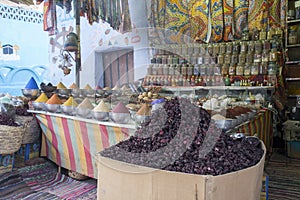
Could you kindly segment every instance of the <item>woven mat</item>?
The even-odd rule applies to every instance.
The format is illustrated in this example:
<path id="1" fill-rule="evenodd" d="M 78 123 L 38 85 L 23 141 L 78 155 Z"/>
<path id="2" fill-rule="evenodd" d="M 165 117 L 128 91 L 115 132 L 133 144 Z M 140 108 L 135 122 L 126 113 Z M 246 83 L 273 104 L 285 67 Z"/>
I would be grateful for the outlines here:
<path id="1" fill-rule="evenodd" d="M 13 199 L 36 200 L 45 199 L 49 200 L 64 199 L 80 199 L 85 200 L 92 199 L 96 199 L 97 189 L 96 184 L 92 184 L 87 182 L 79 181 L 73 179 L 63 174 L 58 174 L 56 166 L 50 162 L 46 162 L 37 164 L 20 168 L 12 172 L 7 173 L 0 175 L 0 199 L 6 199 L 4 200 Z"/>
<path id="2" fill-rule="evenodd" d="M 294 159 L 288 158 L 281 154 L 274 153 L 271 157 L 267 165 L 265 170 L 269 177 L 269 200 L 300 200 L 300 159 Z"/>

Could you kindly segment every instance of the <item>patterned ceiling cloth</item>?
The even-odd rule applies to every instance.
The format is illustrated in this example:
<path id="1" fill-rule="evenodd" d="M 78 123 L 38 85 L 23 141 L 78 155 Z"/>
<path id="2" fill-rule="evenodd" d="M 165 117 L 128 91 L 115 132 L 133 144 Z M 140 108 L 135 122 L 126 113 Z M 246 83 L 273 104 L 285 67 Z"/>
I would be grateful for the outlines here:
<path id="1" fill-rule="evenodd" d="M 252 29 L 256 28 L 259 30 L 266 30 L 268 18 L 265 17 L 269 16 L 267 14 L 267 4 L 266 0 L 249 0 L 248 20 L 249 31 L 250 30 L 254 30 Z"/>
<path id="2" fill-rule="evenodd" d="M 186 0 L 166 0 L 165 17 L 165 25 L 166 33 L 165 37 L 166 43 L 184 43 L 186 38 L 190 36 L 190 26 L 189 21 L 188 4 Z M 163 10 L 158 13 L 162 14 Z"/>
<path id="3" fill-rule="evenodd" d="M 280 28 L 281 26 L 281 15 L 280 17 L 281 10 L 280 5 L 281 7 L 281 0 L 268 0 L 269 14 L 268 22 L 269 26 L 269 27 L 276 28 Z"/>
<path id="4" fill-rule="evenodd" d="M 212 36 L 211 40 L 214 42 L 220 42 L 223 38 L 224 23 L 223 4 L 223 0 L 211 0 L 211 15 L 212 21 L 211 19 L 212 31 Z"/>
<path id="5" fill-rule="evenodd" d="M 234 22 L 234 38 L 237 39 L 241 39 L 243 31 L 248 30 L 248 1 L 246 0 L 234 0 L 234 12 L 233 16 Z"/>
<path id="6" fill-rule="evenodd" d="M 210 40 L 211 35 L 211 31 L 210 10 L 210 0 L 191 0 L 189 4 L 190 12 L 191 33 L 191 38 L 207 42 Z"/>
<path id="7" fill-rule="evenodd" d="M 233 5 L 233 0 L 225 0 L 223 1 L 224 17 L 224 21 L 225 25 L 224 36 L 223 40 L 226 41 L 232 41 L 234 39 L 233 36 L 233 26 L 232 28 L 233 22 L 233 10 L 234 12 Z"/>

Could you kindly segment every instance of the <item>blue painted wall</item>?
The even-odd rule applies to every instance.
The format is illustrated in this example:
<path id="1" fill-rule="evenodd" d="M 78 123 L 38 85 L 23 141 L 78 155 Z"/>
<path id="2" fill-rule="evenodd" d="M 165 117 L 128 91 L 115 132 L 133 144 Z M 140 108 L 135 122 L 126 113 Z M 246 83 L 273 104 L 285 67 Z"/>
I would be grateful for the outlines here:
<path id="1" fill-rule="evenodd" d="M 22 95 L 21 90 L 27 83 L 31 77 L 35 78 L 38 84 L 42 82 L 46 76 L 49 65 L 49 37 L 47 32 L 43 31 L 43 15 L 39 12 L 22 8 L 8 6 L 0 3 L 0 25 L 1 29 L 0 34 L 0 93 L 9 93 L 12 95 Z M 14 46 L 16 45 L 20 48 L 11 55 L 3 55 L 3 46 L 7 44 Z"/>

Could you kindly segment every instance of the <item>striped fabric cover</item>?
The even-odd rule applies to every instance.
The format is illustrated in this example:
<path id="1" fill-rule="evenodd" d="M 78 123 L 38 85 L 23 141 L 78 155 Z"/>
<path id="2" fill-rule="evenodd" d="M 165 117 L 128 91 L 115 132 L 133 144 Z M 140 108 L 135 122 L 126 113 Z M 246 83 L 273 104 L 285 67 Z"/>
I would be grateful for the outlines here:
<path id="1" fill-rule="evenodd" d="M 41 156 L 46 156 L 51 160 L 58 165 L 70 170 L 72 170 L 82 174 L 93 178 L 97 178 L 97 166 L 96 168 L 97 158 L 96 154 L 102 150 L 119 142 L 125 139 L 135 131 L 133 129 L 123 128 L 116 126 L 109 126 L 75 120 L 67 118 L 47 115 L 41 114 L 36 115 L 42 129 L 42 141 Z"/>
<path id="2" fill-rule="evenodd" d="M 271 144 L 272 144 L 271 140 L 273 136 L 272 133 L 272 112 L 268 110 L 261 110 L 261 114 L 257 115 L 255 119 L 249 122 L 242 125 L 238 128 L 238 132 L 245 133 L 248 135 L 252 136 L 256 134 L 257 134 L 259 138 L 263 141 L 266 147 L 267 151 L 270 151 L 272 147 Z"/>

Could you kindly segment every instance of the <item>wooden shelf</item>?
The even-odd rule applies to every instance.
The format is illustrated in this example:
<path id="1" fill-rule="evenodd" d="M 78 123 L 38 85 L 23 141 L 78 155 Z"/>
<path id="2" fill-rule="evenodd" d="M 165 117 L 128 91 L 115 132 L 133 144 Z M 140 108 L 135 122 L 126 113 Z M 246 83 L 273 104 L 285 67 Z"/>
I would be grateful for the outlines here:
<path id="1" fill-rule="evenodd" d="M 300 81 L 300 77 L 296 77 L 294 78 L 286 78 L 287 81 Z"/>
<path id="2" fill-rule="evenodd" d="M 300 47 L 300 44 L 296 44 L 292 45 L 287 45 L 287 48 L 298 47 Z"/>
<path id="3" fill-rule="evenodd" d="M 293 98 L 297 98 L 299 96 L 300 96 L 300 95 L 292 95 L 288 95 L 288 97 Z"/>
<path id="4" fill-rule="evenodd" d="M 300 64 L 300 60 L 295 60 L 297 61 L 286 61 L 285 64 Z"/>
<path id="5" fill-rule="evenodd" d="M 287 20 L 287 24 L 294 23 L 299 23 L 300 21 L 300 19 L 296 19 L 294 20 Z"/>

